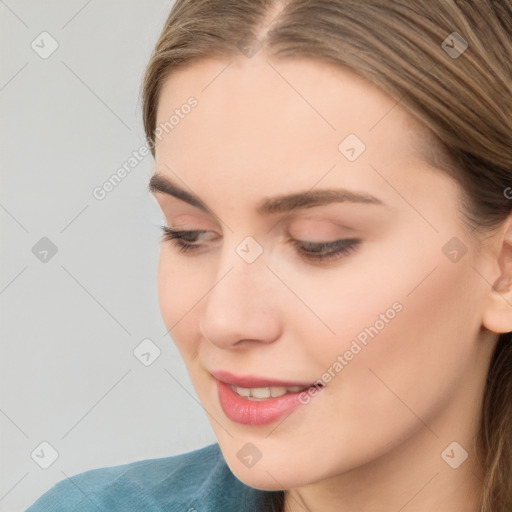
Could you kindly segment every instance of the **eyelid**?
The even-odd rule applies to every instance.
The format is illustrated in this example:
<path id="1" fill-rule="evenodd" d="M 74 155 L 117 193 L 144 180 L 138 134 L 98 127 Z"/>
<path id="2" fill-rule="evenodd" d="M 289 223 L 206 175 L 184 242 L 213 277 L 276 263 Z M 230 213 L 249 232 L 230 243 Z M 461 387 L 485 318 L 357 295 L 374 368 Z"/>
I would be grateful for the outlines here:
<path id="1" fill-rule="evenodd" d="M 208 210 L 204 211 L 197 207 L 181 200 L 171 195 L 156 191 L 154 194 L 156 199 L 163 214 L 167 220 L 168 224 L 173 224 L 173 227 L 181 228 L 189 230 L 195 230 L 192 226 L 201 225 L 213 226 L 216 229 L 221 229 L 225 224 L 220 217 L 217 216 L 215 212 Z"/>
<path id="2" fill-rule="evenodd" d="M 318 217 L 305 216 L 295 217 L 288 220 L 288 225 L 287 230 L 289 235 L 295 238 L 312 236 L 307 233 L 312 233 L 322 237 L 321 241 L 325 241 L 326 238 L 332 238 L 334 241 L 343 237 L 352 236 L 357 233 L 361 233 L 361 229 L 357 229 L 346 224 L 346 218 L 344 222 L 334 216 L 327 216 L 323 212 L 318 214 Z M 319 232 L 324 234 L 319 235 Z"/>

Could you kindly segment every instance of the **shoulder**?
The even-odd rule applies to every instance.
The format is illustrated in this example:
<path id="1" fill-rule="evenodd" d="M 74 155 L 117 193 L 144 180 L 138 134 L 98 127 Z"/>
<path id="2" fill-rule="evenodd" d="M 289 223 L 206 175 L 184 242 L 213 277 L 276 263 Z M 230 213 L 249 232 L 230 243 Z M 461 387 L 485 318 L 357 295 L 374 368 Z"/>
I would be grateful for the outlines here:
<path id="1" fill-rule="evenodd" d="M 248 487 L 235 477 L 224 460 L 219 445 L 217 443 L 190 452 L 168 457 L 138 461 L 117 466 L 92 469 L 61 481 L 39 498 L 26 512 L 122 512 L 175 512 L 204 512 L 218 510 L 228 511 L 257 510 L 258 505 L 264 502 L 267 492 Z"/>

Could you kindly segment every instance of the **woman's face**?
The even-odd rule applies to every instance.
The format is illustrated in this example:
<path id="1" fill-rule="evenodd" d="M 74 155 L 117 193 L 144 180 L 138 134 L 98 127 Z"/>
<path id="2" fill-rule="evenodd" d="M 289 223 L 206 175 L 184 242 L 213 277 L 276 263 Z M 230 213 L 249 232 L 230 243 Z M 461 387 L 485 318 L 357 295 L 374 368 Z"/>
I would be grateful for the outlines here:
<path id="1" fill-rule="evenodd" d="M 266 60 L 261 50 L 256 56 L 229 61 L 203 60 L 174 73 L 164 84 L 158 108 L 158 127 L 174 116 L 172 129 L 161 130 L 156 150 L 154 193 L 169 228 L 202 233 L 180 235 L 189 250 L 181 251 L 174 238 L 162 241 L 158 274 L 159 298 L 163 319 L 180 352 L 230 468 L 246 484 L 263 489 L 291 488 L 326 479 L 408 451 L 428 464 L 445 465 L 440 454 L 453 440 L 470 451 L 473 421 L 477 414 L 491 347 L 482 341 L 482 311 L 489 289 L 481 257 L 474 251 L 459 212 L 458 185 L 441 171 L 427 165 L 417 148 L 418 126 L 401 106 L 370 84 L 343 69 L 310 60 Z M 256 377 L 275 383 L 319 384 L 307 391 L 257 401 L 240 397 L 228 386 L 219 386 L 213 374 L 223 371 L 234 375 L 241 387 L 265 387 Z M 268 390 L 255 390 L 254 395 L 264 397 Z M 164 193 L 163 179 L 173 183 Z M 182 108 L 192 96 L 194 106 Z"/>

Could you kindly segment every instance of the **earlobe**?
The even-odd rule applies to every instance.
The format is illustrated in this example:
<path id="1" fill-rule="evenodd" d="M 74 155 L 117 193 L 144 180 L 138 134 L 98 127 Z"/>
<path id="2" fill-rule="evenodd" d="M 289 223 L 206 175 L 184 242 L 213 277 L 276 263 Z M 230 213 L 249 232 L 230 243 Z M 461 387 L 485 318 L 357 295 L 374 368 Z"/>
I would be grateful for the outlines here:
<path id="1" fill-rule="evenodd" d="M 492 285 L 489 296 L 489 301 L 483 316 L 483 321 L 484 327 L 493 332 L 500 334 L 512 331 L 512 214 L 504 223 L 504 228 L 500 230 L 501 238 L 501 245 L 499 251 L 497 262 L 499 269 L 499 274 Z"/>

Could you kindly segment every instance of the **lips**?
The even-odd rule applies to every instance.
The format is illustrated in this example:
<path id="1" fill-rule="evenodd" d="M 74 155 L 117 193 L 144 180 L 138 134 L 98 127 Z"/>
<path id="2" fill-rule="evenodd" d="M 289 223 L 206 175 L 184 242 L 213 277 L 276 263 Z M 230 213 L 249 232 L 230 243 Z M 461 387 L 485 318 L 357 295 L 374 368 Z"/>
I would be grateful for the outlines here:
<path id="1" fill-rule="evenodd" d="M 303 387 L 308 388 L 314 385 L 316 382 L 296 381 L 289 381 L 253 376 L 237 376 L 228 372 L 219 370 L 210 373 L 218 380 L 236 387 L 245 388 L 255 388 L 278 387 Z"/>
<path id="2" fill-rule="evenodd" d="M 296 409 L 309 403 L 314 390 L 315 394 L 324 386 L 319 382 L 313 384 L 302 381 L 288 381 L 252 376 L 236 376 L 228 372 L 217 371 L 212 373 L 216 380 L 218 399 L 223 412 L 231 421 L 248 426 L 260 426 L 275 422 L 290 414 Z M 268 396 L 268 390 L 272 391 L 277 390 L 279 396 Z M 250 398 L 255 395 L 266 394 L 265 398 Z M 293 389 L 293 391 L 282 394 L 284 388 Z M 301 392 L 292 388 L 304 388 Z M 239 393 L 243 392 L 244 397 Z M 317 388 L 312 390 L 313 386 Z"/>

